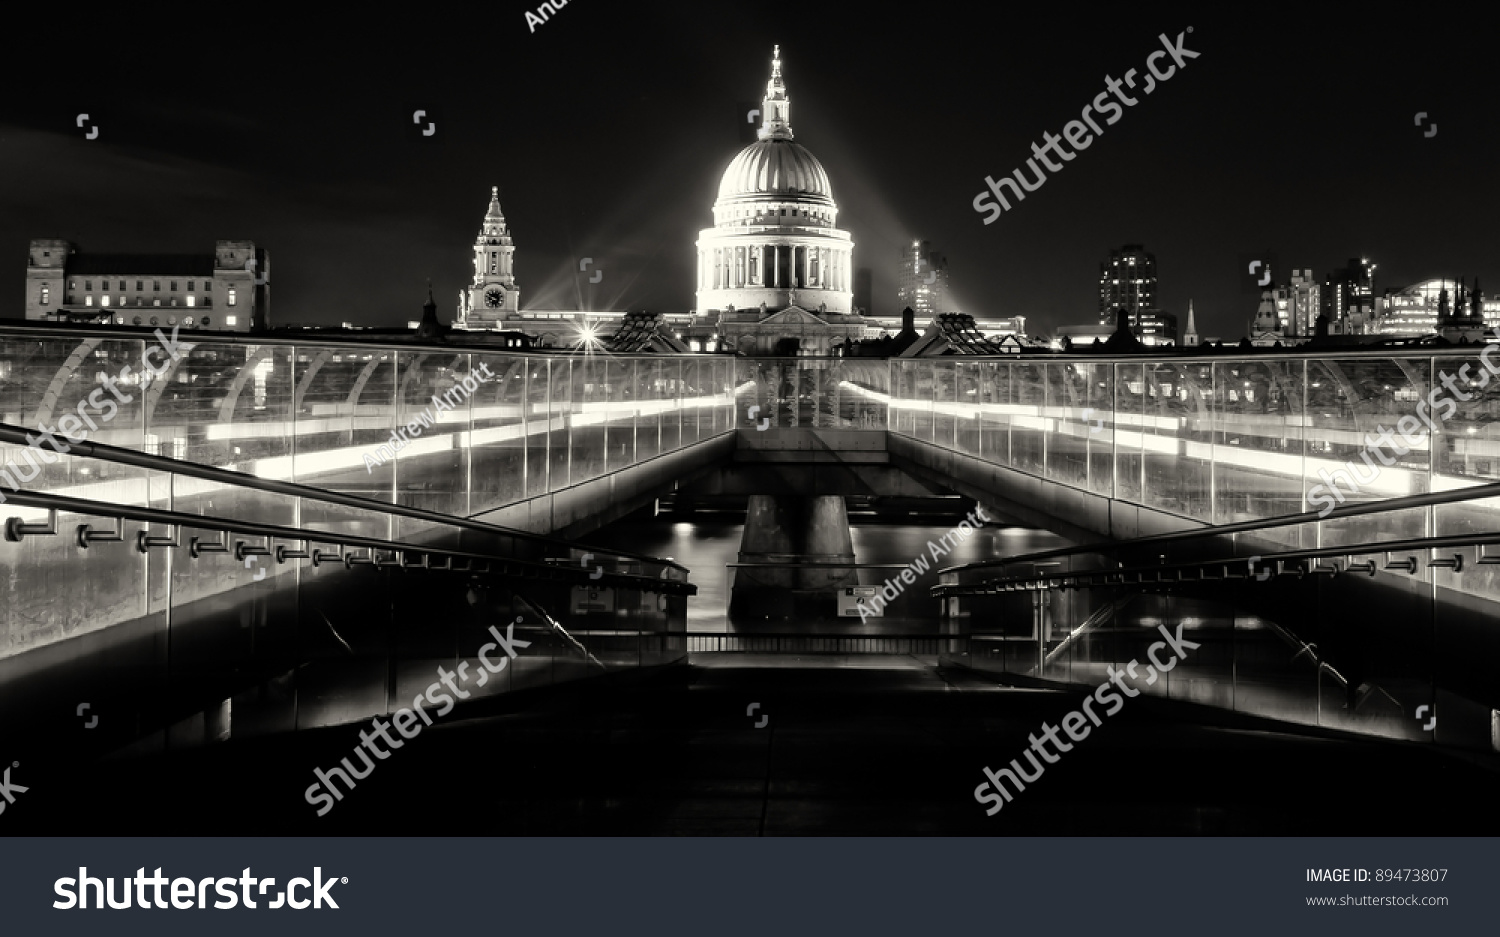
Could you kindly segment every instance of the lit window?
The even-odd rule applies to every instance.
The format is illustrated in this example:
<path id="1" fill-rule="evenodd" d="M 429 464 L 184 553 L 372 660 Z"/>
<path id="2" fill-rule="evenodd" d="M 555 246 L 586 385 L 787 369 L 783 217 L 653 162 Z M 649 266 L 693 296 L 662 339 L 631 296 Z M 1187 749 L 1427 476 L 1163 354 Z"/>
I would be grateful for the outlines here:
<path id="1" fill-rule="evenodd" d="M 237 325 L 237 316 L 226 316 L 225 321 L 225 325 L 229 327 L 233 327 Z"/>
<path id="2" fill-rule="evenodd" d="M 106 307 L 110 304 L 110 298 L 108 294 L 101 295 L 100 305 Z"/>
<path id="3" fill-rule="evenodd" d="M 48 287 L 44 286 L 41 288 L 40 299 L 40 305 L 48 305 L 50 292 Z"/>
<path id="4" fill-rule="evenodd" d="M 68 289 L 73 290 L 77 290 L 77 283 L 76 279 L 69 281 Z"/>
<path id="5" fill-rule="evenodd" d="M 87 296 L 85 302 L 85 306 L 93 306 L 93 296 Z"/>
<path id="6" fill-rule="evenodd" d="M 153 300 L 153 306 L 159 307 L 162 301 L 158 298 Z"/>
<path id="7" fill-rule="evenodd" d="M 195 297 L 189 295 L 186 299 L 186 305 L 191 307 L 195 306 Z"/>
<path id="8" fill-rule="evenodd" d="M 236 289 L 232 287 L 227 290 L 227 304 L 231 306 L 236 305 Z"/>

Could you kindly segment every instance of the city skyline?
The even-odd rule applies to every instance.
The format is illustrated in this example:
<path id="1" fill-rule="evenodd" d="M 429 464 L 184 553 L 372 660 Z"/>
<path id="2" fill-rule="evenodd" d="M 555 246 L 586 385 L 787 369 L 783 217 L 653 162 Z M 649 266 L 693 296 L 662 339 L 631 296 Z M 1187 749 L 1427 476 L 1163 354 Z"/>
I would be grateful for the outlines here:
<path id="1" fill-rule="evenodd" d="M 875 56 L 833 56 L 782 28 L 731 29 L 732 39 L 706 45 L 684 38 L 711 34 L 718 11 L 689 25 L 651 6 L 624 12 L 577 8 L 529 36 L 519 13 L 508 55 L 540 80 L 515 93 L 418 56 L 386 73 L 362 75 L 369 88 L 329 114 L 325 96 L 367 56 L 391 59 L 395 41 L 376 34 L 320 54 L 307 76 L 267 75 L 253 94 L 224 96 L 180 84 L 165 92 L 150 87 L 158 65 L 121 77 L 107 92 L 79 76 L 61 76 L 57 93 L 9 107 L 4 124 L 11 160 L 27 167 L 28 185 L 7 189 L 0 242 L 17 259 L 33 237 L 63 237 L 93 252 L 178 252 L 224 236 L 252 238 L 278 256 L 274 321 L 391 326 L 413 319 L 431 276 L 438 297 L 452 296 L 468 279 L 476 203 L 496 185 L 516 242 L 516 273 L 526 308 L 692 309 L 694 232 L 701 229 L 715 181 L 738 149 L 735 110 L 763 85 L 766 51 L 780 42 L 805 139 L 827 166 L 856 249 L 855 267 L 873 269 L 874 314 L 900 315 L 880 300 L 898 289 L 889 259 L 914 237 L 941 245 L 953 272 L 952 306 L 984 317 L 1026 315 L 1037 333 L 1089 321 L 1097 258 L 1123 243 L 1145 243 L 1166 265 L 1158 306 L 1183 318 L 1190 299 L 1204 334 L 1239 334 L 1257 302 L 1240 290 L 1239 257 L 1269 245 L 1291 266 L 1323 277 L 1356 255 L 1380 262 L 1381 290 L 1460 274 L 1500 283 L 1479 219 L 1496 205 L 1476 157 L 1494 136 L 1466 70 L 1479 70 L 1479 39 L 1462 37 L 1443 77 L 1349 76 L 1343 68 L 1363 46 L 1397 39 L 1393 27 L 1360 23 L 1355 41 L 1283 74 L 1245 79 L 1236 69 L 1275 26 L 1194 12 L 1184 21 L 1118 22 L 1071 34 L 1066 57 L 1030 52 L 1005 63 L 902 47 L 921 80 L 891 74 Z M 1188 27 L 1198 58 L 1093 145 L 1088 155 L 987 227 L 971 208 L 972 190 L 1066 120 L 1104 72 L 1117 77 L 1137 62 L 1122 30 L 1145 48 Z M 1381 146 L 1292 147 L 1259 139 L 1256 116 L 1234 112 L 1241 97 L 1286 102 L 1304 85 L 1350 109 L 1347 118 L 1375 131 Z M 877 46 L 896 37 L 879 25 L 843 25 L 831 12 L 813 9 L 807 22 Z M 898 112 L 912 129 L 945 145 L 909 151 L 881 135 Z M 0 294 L 20 297 L 19 264 L 0 269 Z M 408 42 L 432 48 L 446 24 L 428 21 Z M 954 36 L 955 52 L 977 52 L 988 13 L 979 13 L 978 37 Z M 604 76 L 623 63 L 630 69 L 621 91 L 602 94 Z M 1318 12 L 1298 24 L 1311 34 L 1343 26 Z M 1003 120 L 988 119 L 987 94 L 1011 94 Z M 418 108 L 437 126 L 429 139 L 407 124 Z M 576 269 L 585 256 L 604 274 L 596 287 Z M 100 133 L 90 141 L 72 118 L 87 111 Z M 696 84 L 660 80 L 682 68 L 704 75 Z M 1411 120 L 1427 111 L 1440 130 L 1429 138 Z M 1050 28 L 1041 15 L 1022 25 Z"/>

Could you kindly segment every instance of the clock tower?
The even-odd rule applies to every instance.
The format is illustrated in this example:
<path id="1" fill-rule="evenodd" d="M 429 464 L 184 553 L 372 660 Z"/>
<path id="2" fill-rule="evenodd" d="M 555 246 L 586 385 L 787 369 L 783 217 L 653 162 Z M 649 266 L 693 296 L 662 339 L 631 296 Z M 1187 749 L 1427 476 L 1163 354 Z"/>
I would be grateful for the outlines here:
<path id="1" fill-rule="evenodd" d="M 491 200 L 473 250 L 473 278 L 470 286 L 460 291 L 457 326 L 470 329 L 503 328 L 502 320 L 517 316 L 519 309 L 519 290 L 515 284 L 513 263 L 514 247 L 498 200 L 498 187 L 493 187 Z"/>

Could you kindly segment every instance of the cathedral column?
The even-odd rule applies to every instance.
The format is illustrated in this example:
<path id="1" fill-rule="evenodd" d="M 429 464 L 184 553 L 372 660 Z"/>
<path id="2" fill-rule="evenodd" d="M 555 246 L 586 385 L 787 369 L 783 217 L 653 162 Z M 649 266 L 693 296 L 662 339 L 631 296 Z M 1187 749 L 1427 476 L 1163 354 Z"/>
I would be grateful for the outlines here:
<path id="1" fill-rule="evenodd" d="M 772 255 L 771 278 L 771 286 L 774 288 L 779 288 L 779 245 L 771 245 Z"/>

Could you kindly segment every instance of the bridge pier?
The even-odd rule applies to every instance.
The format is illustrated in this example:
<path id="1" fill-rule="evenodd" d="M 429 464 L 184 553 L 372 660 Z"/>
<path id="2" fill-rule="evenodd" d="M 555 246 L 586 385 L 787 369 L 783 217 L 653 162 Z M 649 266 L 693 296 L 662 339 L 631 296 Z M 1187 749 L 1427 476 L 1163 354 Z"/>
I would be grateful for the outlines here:
<path id="1" fill-rule="evenodd" d="M 780 495 L 749 495 L 739 560 L 743 564 L 767 564 L 760 569 L 737 568 L 730 599 L 730 620 L 736 622 L 795 619 L 806 620 L 836 617 L 836 591 L 843 586 L 859 584 L 844 496 L 834 494 L 803 497 Z"/>

